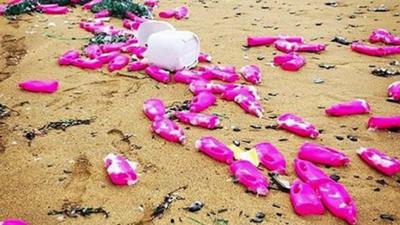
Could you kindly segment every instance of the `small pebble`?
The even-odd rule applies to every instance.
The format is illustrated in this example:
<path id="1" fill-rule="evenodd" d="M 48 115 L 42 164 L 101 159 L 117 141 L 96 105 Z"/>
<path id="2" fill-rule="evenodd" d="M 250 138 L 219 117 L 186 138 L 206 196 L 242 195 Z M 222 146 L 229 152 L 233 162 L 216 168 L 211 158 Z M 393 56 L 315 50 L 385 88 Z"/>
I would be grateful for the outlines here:
<path id="1" fill-rule="evenodd" d="M 380 179 L 376 180 L 376 182 L 384 186 L 384 185 L 388 185 L 388 183 L 383 179 Z"/>
<path id="2" fill-rule="evenodd" d="M 344 137 L 340 136 L 335 136 L 336 139 L 341 141 L 344 140 Z"/>
<path id="3" fill-rule="evenodd" d="M 322 78 L 315 78 L 314 81 L 315 84 L 321 84 L 325 82 Z"/>
<path id="4" fill-rule="evenodd" d="M 235 146 L 239 147 L 240 145 L 240 141 L 234 140 L 233 143 Z"/>
<path id="5" fill-rule="evenodd" d="M 387 214 L 382 214 L 381 213 L 380 218 L 384 220 L 395 221 L 395 219 L 393 215 Z"/>
<path id="6" fill-rule="evenodd" d="M 339 181 L 341 177 L 340 176 L 336 174 L 332 174 L 330 177 L 331 179 L 337 182 L 338 181 Z"/>
<path id="7" fill-rule="evenodd" d="M 200 211 L 203 207 L 204 205 L 205 204 L 200 201 L 194 201 L 190 206 L 185 209 L 188 210 L 190 212 L 195 212 Z"/>
<path id="8" fill-rule="evenodd" d="M 352 135 L 347 135 L 347 137 L 350 141 L 357 142 L 358 140 L 358 138 Z"/>

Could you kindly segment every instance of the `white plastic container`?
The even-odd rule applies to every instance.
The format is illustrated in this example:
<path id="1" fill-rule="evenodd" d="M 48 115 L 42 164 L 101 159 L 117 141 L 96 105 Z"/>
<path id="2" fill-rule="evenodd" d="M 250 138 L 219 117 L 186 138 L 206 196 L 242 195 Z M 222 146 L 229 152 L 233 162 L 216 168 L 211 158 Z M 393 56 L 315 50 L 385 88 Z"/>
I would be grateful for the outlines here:
<path id="1" fill-rule="evenodd" d="M 172 25 L 168 23 L 163 21 L 147 20 L 140 25 L 138 31 L 138 40 L 139 45 L 144 46 L 147 44 L 148 37 L 155 33 L 167 30 L 175 30 L 175 29 Z"/>

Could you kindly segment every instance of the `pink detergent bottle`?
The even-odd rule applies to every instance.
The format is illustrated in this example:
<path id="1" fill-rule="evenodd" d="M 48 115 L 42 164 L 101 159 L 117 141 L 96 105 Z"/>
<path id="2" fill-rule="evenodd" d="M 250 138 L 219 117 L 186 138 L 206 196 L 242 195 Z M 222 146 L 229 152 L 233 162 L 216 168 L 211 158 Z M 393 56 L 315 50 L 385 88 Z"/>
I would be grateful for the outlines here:
<path id="1" fill-rule="evenodd" d="M 300 148 L 299 152 L 298 153 L 298 158 L 301 159 L 316 163 L 337 167 L 342 166 L 349 164 L 350 160 L 344 153 L 338 151 L 338 150 L 328 147 L 308 142 L 305 142 Z"/>
<path id="2" fill-rule="evenodd" d="M 196 148 L 200 151 L 212 158 L 216 160 L 227 164 L 231 164 L 233 161 L 233 152 L 224 144 L 215 138 L 211 136 L 203 136 L 202 138 L 198 139 L 195 143 Z"/>
<path id="3" fill-rule="evenodd" d="M 389 117 L 381 116 L 371 116 L 369 119 L 368 124 L 368 128 L 373 129 L 396 129 L 400 128 L 400 115 L 395 115 L 397 116 L 387 116 Z"/>
<path id="4" fill-rule="evenodd" d="M 145 0 L 144 3 L 145 5 L 152 9 L 156 7 L 158 7 L 159 1 L 160 0 Z"/>
<path id="5" fill-rule="evenodd" d="M 113 43 L 105 44 L 101 45 L 101 49 L 103 53 L 107 53 L 111 52 L 120 51 L 122 47 L 123 47 L 127 44 L 123 42 L 116 42 L 118 43 Z"/>
<path id="6" fill-rule="evenodd" d="M 170 72 L 162 69 L 160 67 L 153 65 L 149 65 L 145 70 L 146 74 L 147 74 L 154 79 L 165 84 L 169 83 L 170 81 Z"/>
<path id="7" fill-rule="evenodd" d="M 293 52 L 290 52 L 292 53 L 276 56 L 273 58 L 274 65 L 280 66 L 283 70 L 290 71 L 297 71 L 304 66 L 306 62 L 304 57 L 301 56 Z"/>
<path id="8" fill-rule="evenodd" d="M 111 14 L 112 13 L 108 10 L 102 10 L 94 14 L 95 18 L 100 18 L 109 17 Z"/>
<path id="9" fill-rule="evenodd" d="M 323 203 L 331 213 L 337 217 L 342 219 L 346 221 L 349 225 L 355 225 L 357 220 L 357 211 L 355 203 L 352 198 L 346 190 L 344 186 L 332 180 L 326 180 L 317 186 L 317 191 Z"/>
<path id="10" fill-rule="evenodd" d="M 89 58 L 92 59 L 99 57 L 102 53 L 101 47 L 99 45 L 95 44 L 90 44 L 92 45 L 88 45 L 84 50 L 85 55 Z"/>
<path id="11" fill-rule="evenodd" d="M 336 103 L 325 109 L 325 113 L 328 115 L 333 116 L 344 116 L 361 114 L 365 114 L 370 113 L 371 109 L 369 105 L 365 100 L 361 99 L 357 99 L 346 102 Z"/>
<path id="12" fill-rule="evenodd" d="M 189 16 L 189 8 L 186 6 L 180 6 L 175 9 L 175 13 L 174 15 L 175 19 L 179 20 L 188 18 Z"/>
<path id="13" fill-rule="evenodd" d="M 299 36 L 288 36 L 280 35 L 278 36 L 248 36 L 247 41 L 247 45 L 251 47 L 256 46 L 270 45 L 277 41 L 278 40 L 285 40 L 289 42 L 293 42 L 302 43 L 304 42 L 304 38 Z"/>
<path id="14" fill-rule="evenodd" d="M 202 63 L 210 63 L 212 61 L 212 57 L 208 54 L 203 52 L 200 52 L 198 59 L 199 62 Z"/>
<path id="15" fill-rule="evenodd" d="M 192 81 L 200 79 L 199 75 L 198 75 L 197 71 L 191 70 L 180 70 L 175 73 L 174 78 L 175 82 L 179 83 L 190 84 Z"/>
<path id="16" fill-rule="evenodd" d="M 394 99 L 395 100 L 400 101 L 400 81 L 397 81 L 395 82 L 390 85 L 389 84 L 388 91 L 388 96 Z"/>
<path id="17" fill-rule="evenodd" d="M 187 111 L 183 111 L 179 112 L 176 112 L 175 115 L 179 121 L 183 123 L 201 127 L 209 129 L 214 129 L 218 126 L 220 122 L 218 116 L 205 114 L 189 112 Z"/>
<path id="18" fill-rule="evenodd" d="M 46 14 L 51 14 L 56 15 L 67 14 L 69 11 L 70 10 L 66 7 L 62 6 L 58 6 L 54 7 L 46 7 L 41 9 L 42 12 Z"/>
<path id="19" fill-rule="evenodd" d="M 158 119 L 154 120 L 152 124 L 152 128 L 153 132 L 154 132 L 164 139 L 170 142 L 174 142 L 182 144 L 184 144 L 186 140 L 186 138 L 183 131 L 179 126 L 178 124 L 171 120 L 166 118 L 161 118 L 163 119 Z"/>
<path id="20" fill-rule="evenodd" d="M 210 82 L 202 79 L 198 79 L 200 80 L 193 80 L 189 85 L 189 87 L 190 91 L 196 95 L 204 91 L 208 91 L 214 94 L 220 94 L 225 90 L 225 86 L 222 84 Z"/>
<path id="21" fill-rule="evenodd" d="M 259 169 L 247 160 L 240 160 L 233 162 L 230 166 L 230 171 L 234 177 L 235 176 L 238 180 L 242 185 L 243 185 L 249 190 L 258 195 L 260 195 L 265 196 L 268 192 L 268 188 L 269 184 L 268 180 L 264 176 Z"/>
<path id="22" fill-rule="evenodd" d="M 20 83 L 19 82 L 19 87 L 25 91 L 43 93 L 53 93 L 58 90 L 59 85 L 58 81 L 54 80 L 27 80 L 29 81 L 24 81 Z"/>
<path id="23" fill-rule="evenodd" d="M 314 188 L 315 188 L 322 182 L 326 180 L 331 180 L 325 173 L 312 163 L 304 160 L 299 159 L 295 159 L 294 162 L 294 169 L 298 177 L 304 182 L 310 185 Z"/>
<path id="24" fill-rule="evenodd" d="M 300 216 L 317 215 L 321 215 L 325 213 L 325 209 L 319 197 L 312 187 L 309 184 L 305 183 L 298 179 L 297 179 L 291 184 L 290 195 L 290 199 L 295 212 Z"/>
<path id="25" fill-rule="evenodd" d="M 116 51 L 112 52 L 104 53 L 97 57 L 96 59 L 102 63 L 103 64 L 109 63 L 110 62 L 115 58 L 120 55 L 119 51 Z"/>
<path id="26" fill-rule="evenodd" d="M 0 221 L 0 225 L 29 225 L 28 223 L 23 220 L 19 219 L 7 219 L 3 221 Z"/>
<path id="27" fill-rule="evenodd" d="M 351 45 L 351 49 L 356 52 L 367 55 L 374 56 L 382 57 L 385 56 L 397 54 L 400 54 L 400 46 L 380 46 L 374 47 L 376 46 L 370 46 L 359 42 L 355 42 Z"/>
<path id="28" fill-rule="evenodd" d="M 94 5 L 98 3 L 102 2 L 102 0 L 93 0 L 89 2 L 88 2 L 82 6 L 82 9 L 87 10 L 91 10 Z"/>
<path id="29" fill-rule="evenodd" d="M 138 60 L 133 62 L 128 65 L 128 71 L 132 72 L 137 71 L 141 71 L 146 69 L 149 65 L 145 62 L 142 60 Z"/>
<path id="30" fill-rule="evenodd" d="M 261 72 L 260 68 L 256 65 L 246 65 L 241 68 L 240 71 L 245 80 L 255 85 L 261 83 Z"/>
<path id="31" fill-rule="evenodd" d="M 166 19 L 171 18 L 173 18 L 175 15 L 175 10 L 173 9 L 169 9 L 171 10 L 166 10 L 159 12 L 159 17 L 162 18 Z"/>
<path id="32" fill-rule="evenodd" d="M 80 52 L 76 50 L 70 50 L 66 52 L 61 56 L 59 57 L 58 61 L 59 65 L 71 65 L 75 59 L 79 58 L 80 56 Z"/>
<path id="33" fill-rule="evenodd" d="M 190 104 L 190 111 L 193 112 L 201 112 L 207 109 L 216 103 L 216 97 L 211 93 L 207 91 L 203 91 L 194 96 Z"/>
<path id="34" fill-rule="evenodd" d="M 323 44 L 304 44 L 293 42 L 289 42 L 285 40 L 279 40 L 275 42 L 275 48 L 280 51 L 287 53 L 292 52 L 306 52 L 317 53 L 325 50 L 326 46 Z"/>
<path id="35" fill-rule="evenodd" d="M 287 173 L 286 170 L 286 162 L 284 157 L 275 146 L 270 143 L 264 142 L 262 143 L 258 143 L 255 147 L 255 149 L 262 165 L 269 170 L 284 175 Z"/>
<path id="36" fill-rule="evenodd" d="M 206 70 L 202 71 L 201 76 L 203 79 L 210 80 L 214 79 L 223 81 L 224 82 L 233 83 L 240 79 L 239 75 L 234 71 L 227 71 L 218 67 L 213 67 L 215 68 L 210 68 Z"/>
<path id="37" fill-rule="evenodd" d="M 384 153 L 376 149 L 372 148 L 360 148 L 357 152 L 361 159 L 370 166 L 382 173 L 388 176 L 391 176 L 395 174 L 400 172 L 400 160 L 390 157 Z"/>
<path id="38" fill-rule="evenodd" d="M 97 59 L 90 59 L 76 58 L 72 63 L 72 65 L 78 67 L 82 69 L 93 69 L 91 70 L 99 69 L 103 66 L 103 62 L 101 60 Z"/>
<path id="39" fill-rule="evenodd" d="M 124 55 L 119 55 L 110 61 L 110 62 L 108 66 L 108 71 L 111 72 L 118 70 L 120 70 L 127 66 L 129 64 L 130 58 L 128 56 Z"/>
<path id="40" fill-rule="evenodd" d="M 256 116 L 260 118 L 263 116 L 264 110 L 261 104 L 253 95 L 246 93 L 241 93 L 237 95 L 234 100 L 237 104 L 249 114 Z"/>
<path id="41" fill-rule="evenodd" d="M 396 37 L 396 36 L 392 34 L 388 31 L 384 29 L 375 29 L 371 34 L 369 38 L 369 40 L 371 43 L 375 43 L 379 42 L 390 45 L 400 45 L 400 37 Z"/>
<path id="42" fill-rule="evenodd" d="M 252 96 L 256 99 L 259 99 L 256 88 L 252 86 L 243 85 L 237 84 L 226 84 L 225 86 L 225 90 L 222 92 L 221 97 L 223 99 L 229 101 L 234 101 L 235 97 L 240 94 L 247 94 Z"/>
<path id="43" fill-rule="evenodd" d="M 314 125 L 311 124 L 305 121 L 301 118 L 293 114 L 287 113 L 278 117 L 278 126 L 288 131 L 303 137 L 317 138 L 319 136 L 319 132 Z"/>
<path id="44" fill-rule="evenodd" d="M 162 100 L 156 98 L 152 98 L 145 101 L 143 105 L 143 110 L 146 116 L 152 121 L 165 118 L 166 109 L 164 104 Z"/>
<path id="45" fill-rule="evenodd" d="M 109 177 L 113 184 L 121 186 L 129 185 L 133 185 L 134 184 L 138 181 L 138 177 L 136 171 L 137 163 L 128 160 L 122 156 L 118 156 L 112 153 L 109 153 L 104 159 L 105 168 L 106 168 Z"/>

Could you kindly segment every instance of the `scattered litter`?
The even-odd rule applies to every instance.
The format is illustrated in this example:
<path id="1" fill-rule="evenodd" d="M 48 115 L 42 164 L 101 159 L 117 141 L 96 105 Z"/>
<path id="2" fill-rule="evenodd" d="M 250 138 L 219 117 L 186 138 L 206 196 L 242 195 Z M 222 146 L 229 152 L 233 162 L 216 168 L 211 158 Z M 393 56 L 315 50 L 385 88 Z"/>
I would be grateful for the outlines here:
<path id="1" fill-rule="evenodd" d="M 269 189 L 279 190 L 283 192 L 288 193 L 290 192 L 291 186 L 289 181 L 283 178 L 282 177 L 282 176 L 277 173 L 271 172 L 268 173 L 268 174 L 271 180 L 270 186 Z"/>
<path id="2" fill-rule="evenodd" d="M 318 66 L 321 68 L 325 69 L 329 69 L 327 70 L 331 69 L 336 68 L 336 66 L 332 64 L 319 64 Z"/>
<path id="3" fill-rule="evenodd" d="M 79 216 L 86 217 L 90 216 L 93 214 L 103 214 L 105 218 L 109 218 L 110 213 L 105 210 L 104 208 L 100 207 L 96 208 L 90 207 L 82 207 L 76 206 L 69 204 L 64 204 L 61 210 L 52 210 L 48 212 L 48 215 L 52 216 L 53 215 L 62 215 L 65 217 L 75 218 Z"/>
<path id="4" fill-rule="evenodd" d="M 183 208 L 186 210 L 190 212 L 195 212 L 199 211 L 204 207 L 204 203 L 203 203 L 200 201 L 194 201 L 189 207 Z"/>
<path id="5" fill-rule="evenodd" d="M 382 77 L 386 77 L 399 76 L 400 74 L 400 70 L 393 69 L 387 68 L 376 68 L 372 70 L 371 73 L 376 76 Z"/>
<path id="6" fill-rule="evenodd" d="M 350 45 L 354 42 L 350 41 L 349 41 L 345 38 L 340 36 L 336 36 L 332 38 L 331 42 L 335 42 L 343 45 Z"/>
<path id="7" fill-rule="evenodd" d="M 383 220 L 384 220 L 393 221 L 391 222 L 395 221 L 395 217 L 393 215 L 389 214 L 380 214 L 380 218 Z"/>
<path id="8" fill-rule="evenodd" d="M 151 215 L 152 219 L 159 218 L 161 218 L 165 212 L 169 209 L 174 201 L 179 200 L 183 200 L 186 198 L 181 197 L 177 192 L 181 190 L 186 190 L 187 188 L 187 186 L 182 186 L 168 193 L 164 198 L 163 202 L 158 205 L 153 211 Z"/>

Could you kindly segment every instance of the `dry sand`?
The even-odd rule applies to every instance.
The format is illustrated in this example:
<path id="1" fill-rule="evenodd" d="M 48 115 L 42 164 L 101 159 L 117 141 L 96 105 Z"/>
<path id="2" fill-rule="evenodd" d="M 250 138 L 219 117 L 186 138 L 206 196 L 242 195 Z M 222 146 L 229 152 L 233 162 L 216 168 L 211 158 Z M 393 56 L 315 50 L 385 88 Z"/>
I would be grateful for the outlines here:
<path id="1" fill-rule="evenodd" d="M 0 102 L 16 110 L 9 117 L 0 120 L 0 218 L 15 217 L 24 218 L 33 225 L 68 224 L 94 225 L 99 224 L 137 224 L 159 204 L 167 193 L 181 186 L 188 185 L 188 189 L 178 192 L 185 200 L 176 201 L 161 219 L 155 219 L 152 224 L 170 224 L 172 219 L 177 224 L 213 224 L 214 217 L 207 216 L 207 212 L 228 209 L 215 217 L 228 220 L 230 224 L 250 224 L 250 220 L 258 211 L 266 214 L 265 224 L 346 224 L 326 212 L 324 216 L 298 217 L 293 213 L 288 194 L 272 190 L 267 197 L 258 197 L 245 191 L 241 185 L 233 184 L 227 167 L 197 152 L 193 142 L 204 134 L 211 134 L 227 143 L 237 140 L 250 140 L 251 144 L 241 143 L 244 147 L 263 141 L 271 141 L 282 151 L 289 163 L 289 181 L 295 179 L 292 163 L 298 148 L 306 140 L 286 132 L 267 129 L 255 130 L 249 127 L 251 124 L 268 125 L 274 124 L 276 120 L 267 118 L 285 112 L 296 113 L 324 130 L 317 142 L 343 150 L 353 160 L 349 166 L 342 168 L 322 168 L 329 174 L 336 173 L 354 198 L 358 208 L 358 224 L 400 224 L 400 181 L 395 177 L 385 177 L 362 163 L 354 151 L 362 146 L 374 147 L 394 156 L 400 157 L 400 133 L 374 132 L 366 130 L 367 115 L 338 118 L 327 118 L 320 107 L 355 98 L 364 98 L 373 106 L 373 114 L 389 115 L 400 114 L 400 104 L 385 102 L 387 86 L 397 79 L 372 76 L 369 65 L 386 66 L 393 60 L 400 60 L 399 56 L 380 58 L 357 54 L 350 51 L 348 47 L 329 42 L 334 35 L 341 35 L 350 40 L 365 39 L 374 28 L 385 28 L 399 35 L 400 17 L 392 16 L 400 12 L 399 1 L 384 0 L 366 1 L 362 0 L 340 1 L 338 7 L 325 6 L 323 1 L 313 0 L 261 1 L 237 0 L 188 1 L 162 0 L 161 10 L 187 3 L 191 12 L 190 19 L 182 21 L 168 20 L 178 28 L 192 31 L 198 34 L 202 42 L 202 50 L 211 54 L 215 63 L 232 64 L 238 67 L 251 63 L 260 64 L 264 76 L 262 84 L 257 87 L 260 95 L 268 98 L 262 102 L 268 114 L 262 119 L 245 114 L 237 105 L 219 100 L 218 105 L 208 111 L 227 115 L 222 120 L 225 129 L 210 131 L 192 127 L 185 130 L 189 141 L 184 146 L 168 143 L 150 133 L 150 123 L 141 112 L 144 99 L 160 96 L 167 104 L 192 98 L 192 94 L 184 84 L 162 85 L 151 79 L 136 80 L 97 71 L 86 71 L 71 67 L 60 67 L 56 64 L 57 56 L 69 49 L 78 49 L 87 41 L 81 40 L 63 40 L 45 37 L 45 33 L 70 38 L 90 37 L 88 33 L 69 23 L 93 16 L 76 8 L 68 16 L 24 15 L 14 22 L 0 17 Z M 300 72 L 291 73 L 269 66 L 276 49 L 269 47 L 259 47 L 245 51 L 242 47 L 248 34 L 273 35 L 280 33 L 302 35 L 309 41 L 327 43 L 329 48 L 321 54 L 304 54 L 308 63 Z M 110 152 L 120 153 L 139 163 L 140 181 L 132 187 L 116 187 L 109 182 L 101 160 Z M 51 121 L 74 118 L 82 119 L 96 117 L 92 124 L 73 127 L 64 131 L 52 131 L 44 137 L 38 137 L 29 145 L 23 135 L 26 130 L 40 127 Z M 65 203 L 104 208 L 111 213 L 107 220 L 99 214 L 86 218 L 65 218 L 62 222 L 55 216 L 48 216 L 47 211 L 61 208 Z M 62 87 L 57 93 L 48 95 L 23 92 L 17 88 L 17 83 L 26 79 L 58 79 Z M 182 209 L 195 200 L 202 200 L 206 206 L 198 213 L 189 213 Z M 368 8 L 378 7 L 382 3 L 389 8 L 390 12 L 370 12 Z M 395 214 L 396 222 L 385 221 L 378 217 L 382 213 Z M 337 68 L 328 70 L 319 68 L 320 63 L 334 64 Z M 133 136 L 124 142 L 117 130 Z M 350 134 L 359 138 L 355 143 L 345 137 Z M 314 84 L 314 78 L 322 78 L 326 83 Z M 240 126 L 241 132 L 232 131 L 231 126 Z M 384 179 L 389 185 L 378 184 L 377 179 Z M 335 139 L 336 134 L 346 138 L 342 141 Z M 278 93 L 274 98 L 267 93 Z M 285 137 L 288 141 L 278 141 Z M 258 61 L 259 56 L 266 58 Z"/>

